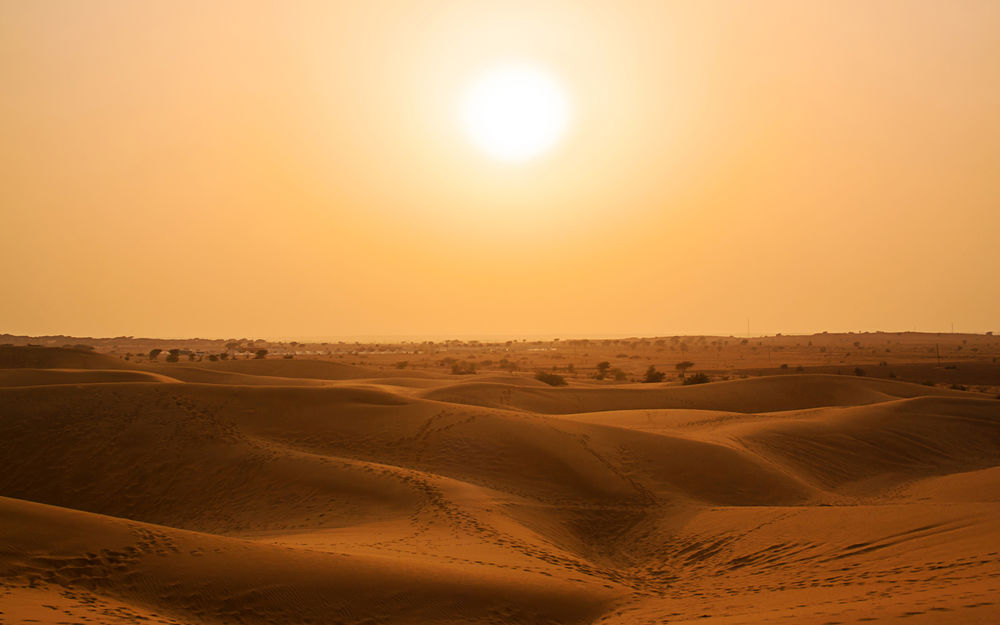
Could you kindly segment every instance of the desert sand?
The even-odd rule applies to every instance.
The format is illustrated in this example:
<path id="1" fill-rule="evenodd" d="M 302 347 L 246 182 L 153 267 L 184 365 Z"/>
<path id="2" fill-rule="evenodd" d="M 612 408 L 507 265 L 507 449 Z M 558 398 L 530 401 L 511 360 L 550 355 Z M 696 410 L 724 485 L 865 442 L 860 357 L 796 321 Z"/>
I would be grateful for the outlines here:
<path id="1" fill-rule="evenodd" d="M 694 385 L 600 381 L 569 376 L 567 386 L 548 387 L 527 371 L 480 370 L 477 375 L 452 376 L 441 368 L 390 367 L 302 357 L 163 363 L 70 349 L 0 346 L 0 623 L 317 623 L 463 623 L 805 623 L 998 623 L 1000 616 L 1000 403 L 995 394 L 881 377 L 812 372 L 805 367 L 842 366 L 804 353 L 790 362 L 802 368 Z M 597 350 L 591 346 L 559 363 L 593 367 Z M 997 365 L 988 361 L 968 369 L 995 379 Z"/>

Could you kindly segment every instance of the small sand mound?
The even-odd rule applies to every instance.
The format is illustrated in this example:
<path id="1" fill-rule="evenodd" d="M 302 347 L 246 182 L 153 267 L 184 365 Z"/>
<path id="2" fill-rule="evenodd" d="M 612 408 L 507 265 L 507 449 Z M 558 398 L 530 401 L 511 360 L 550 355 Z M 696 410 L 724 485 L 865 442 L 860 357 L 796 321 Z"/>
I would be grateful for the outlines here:
<path id="1" fill-rule="evenodd" d="M 0 387 L 33 386 L 61 384 L 85 384 L 134 382 L 177 383 L 181 380 L 150 372 L 123 370 L 71 369 L 43 369 L 17 368 L 15 369 L 0 369 Z"/>
<path id="2" fill-rule="evenodd" d="M 603 387 L 523 388 L 518 386 L 472 382 L 456 384 L 426 392 L 423 397 L 440 401 L 513 409 L 549 414 L 563 414 L 615 410 L 658 409 L 697 409 L 753 413 L 800 409 L 825 406 L 870 404 L 898 398 L 932 395 L 955 395 L 961 392 L 901 382 L 849 376 L 825 375 L 786 375 L 736 380 L 689 386 L 644 385 L 640 387 Z"/>
<path id="3" fill-rule="evenodd" d="M 111 356 L 77 349 L 27 346 L 0 346 L 0 369 L 15 368 L 56 369 L 127 369 L 131 368 L 125 361 Z"/>

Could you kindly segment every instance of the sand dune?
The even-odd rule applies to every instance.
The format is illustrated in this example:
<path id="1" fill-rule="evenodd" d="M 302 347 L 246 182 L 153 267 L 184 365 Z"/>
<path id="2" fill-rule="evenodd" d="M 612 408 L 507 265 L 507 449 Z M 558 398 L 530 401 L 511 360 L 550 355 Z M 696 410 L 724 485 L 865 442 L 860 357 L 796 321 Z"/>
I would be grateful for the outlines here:
<path id="1" fill-rule="evenodd" d="M 292 622 L 589 623 L 682 622 L 763 623 L 780 619 L 817 623 L 907 618 L 907 622 L 991 622 L 999 613 L 991 598 L 1000 591 L 996 487 L 1000 482 L 1000 402 L 976 394 L 853 376 L 791 375 L 683 387 L 658 385 L 547 387 L 517 376 L 473 382 L 394 371 L 391 377 L 322 363 L 264 360 L 218 366 L 152 365 L 148 370 L 30 368 L 0 370 L 0 457 L 3 463 L 0 506 L 0 611 L 6 619 L 135 621 L 142 617 L 166 623 Z M 57 353 L 44 364 L 66 364 Z"/>
<path id="2" fill-rule="evenodd" d="M 30 346 L 0 346 L 0 369 L 16 368 L 59 369 L 115 369 L 128 368 L 122 360 L 108 355 L 68 348 L 46 348 Z"/>
<path id="3" fill-rule="evenodd" d="M 613 410 L 664 409 L 694 409 L 757 413 L 830 406 L 869 404 L 895 399 L 932 395 L 957 395 L 961 392 L 902 382 L 847 376 L 813 374 L 754 378 L 687 386 L 650 385 L 594 388 L 565 387 L 525 388 L 518 386 L 469 382 L 438 388 L 426 393 L 424 397 L 446 402 L 524 410 L 543 414 L 559 414 Z"/>
<path id="4" fill-rule="evenodd" d="M 182 380 L 158 373 L 115 369 L 104 370 L 94 369 L 55 369 L 51 368 L 43 369 L 20 368 L 16 369 L 0 369 L 0 387 L 56 385 L 63 384 L 81 384 L 135 382 L 177 383 Z"/>
<path id="5" fill-rule="evenodd" d="M 284 377 L 250 374 L 242 373 L 191 365 L 164 365 L 144 365 L 144 370 L 151 373 L 169 376 L 180 381 L 192 383 L 249 386 L 324 386 L 327 380 L 293 377 Z"/>
<path id="6" fill-rule="evenodd" d="M 340 380 L 373 377 L 378 371 L 372 369 L 330 361 L 310 360 L 289 360 L 259 359 L 239 360 L 233 359 L 224 361 L 211 362 L 205 361 L 198 363 L 199 368 L 260 376 L 269 376 L 285 378 L 302 378 L 326 380 Z"/>
<path id="7" fill-rule="evenodd" d="M 850 487 L 860 494 L 871 488 L 878 492 L 893 484 L 908 482 L 920 477 L 968 471 L 994 466 L 1000 446 L 1000 425 L 997 401 L 974 398 L 955 398 L 921 397 L 873 405 L 805 413 L 755 426 L 735 426 L 731 433 L 748 448 L 791 468 L 812 482 L 827 488 Z"/>
<path id="8" fill-rule="evenodd" d="M 52 593 L 53 612 L 100 613 L 87 598 L 108 593 L 126 605 L 119 615 L 171 623 L 194 621 L 262 623 L 297 622 L 380 622 L 411 623 L 586 622 L 598 616 L 613 596 L 605 589 L 586 587 L 544 576 L 438 564 L 403 562 L 391 557 L 344 555 L 289 549 L 254 542 L 178 530 L 0 497 L 0 517 L 4 527 L 5 550 L 0 565 L 4 579 L 27 579 L 37 586 L 75 588 L 71 595 Z"/>

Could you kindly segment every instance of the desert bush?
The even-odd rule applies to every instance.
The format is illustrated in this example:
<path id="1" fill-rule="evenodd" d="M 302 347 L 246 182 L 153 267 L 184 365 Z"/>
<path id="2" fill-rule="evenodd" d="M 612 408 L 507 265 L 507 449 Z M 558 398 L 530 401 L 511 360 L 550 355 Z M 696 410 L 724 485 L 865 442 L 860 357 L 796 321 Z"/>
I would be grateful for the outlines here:
<path id="1" fill-rule="evenodd" d="M 282 357 L 285 359 L 294 359 L 294 354 L 286 354 Z"/>
<path id="2" fill-rule="evenodd" d="M 475 374 L 476 372 L 475 364 L 471 362 L 454 362 L 451 367 L 451 373 L 454 375 L 468 375 Z"/>
<path id="3" fill-rule="evenodd" d="M 965 385 L 957 384 L 951 384 L 950 388 L 954 390 L 967 391 L 968 389 Z"/>
<path id="4" fill-rule="evenodd" d="M 265 359 L 268 354 L 268 350 L 266 349 L 258 349 L 255 353 L 255 359 Z"/>
<path id="5" fill-rule="evenodd" d="M 597 364 L 597 372 L 594 377 L 600 380 L 604 379 L 608 374 L 610 366 L 610 362 L 606 361 L 602 361 Z"/>
<path id="6" fill-rule="evenodd" d="M 162 350 L 158 348 L 153 348 L 148 354 L 148 356 L 150 360 L 156 360 L 160 353 L 162 353 Z"/>
<path id="7" fill-rule="evenodd" d="M 697 373 L 683 380 L 682 385 L 689 385 L 706 383 L 710 382 L 709 377 L 703 373 Z"/>
<path id="8" fill-rule="evenodd" d="M 165 361 L 169 362 L 174 363 L 179 361 L 180 351 L 179 349 L 170 349 Z"/>
<path id="9" fill-rule="evenodd" d="M 405 361 L 400 361 L 395 364 L 396 369 L 404 369 L 409 365 L 408 361 L 403 360 Z"/>
<path id="10" fill-rule="evenodd" d="M 615 381 L 621 382 L 627 380 L 627 376 L 624 371 L 619 368 L 615 368 L 608 373 L 613 377 Z"/>
<path id="11" fill-rule="evenodd" d="M 691 368 L 695 364 L 690 361 L 683 361 L 676 364 L 675 367 L 680 373 L 680 376 L 683 380 L 687 369 Z"/>
<path id="12" fill-rule="evenodd" d="M 664 381 L 666 374 L 655 369 L 654 365 L 650 365 L 646 371 L 644 376 L 643 383 L 659 383 Z"/>
<path id="13" fill-rule="evenodd" d="M 553 373 L 538 371 L 534 377 L 538 380 L 551 386 L 565 386 L 567 383 L 563 376 Z"/>
<path id="14" fill-rule="evenodd" d="M 215 362 L 219 360 L 219 358 L 218 356 L 214 354 L 210 354 L 209 356 L 208 354 L 208 358 L 211 362 Z"/>
<path id="15" fill-rule="evenodd" d="M 861 377 L 862 377 L 866 375 L 865 371 L 861 368 L 857 366 L 854 370 L 855 375 Z"/>

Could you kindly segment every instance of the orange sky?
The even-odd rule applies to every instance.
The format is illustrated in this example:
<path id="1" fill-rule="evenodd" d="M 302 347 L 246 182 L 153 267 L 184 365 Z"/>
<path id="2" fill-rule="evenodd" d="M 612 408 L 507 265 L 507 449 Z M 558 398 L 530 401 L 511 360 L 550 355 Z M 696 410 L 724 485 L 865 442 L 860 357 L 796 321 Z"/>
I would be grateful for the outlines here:
<path id="1" fill-rule="evenodd" d="M 0 281 L 0 332 L 27 334 L 307 337 L 745 333 L 748 318 L 754 333 L 860 329 L 1000 331 L 1000 3 L 922 1 L 768 2 L 393 1 L 347 2 L 94 2 L 9 2 L 0 4 Z M 565 141 L 545 156 L 515 165 L 490 160 L 462 137 L 456 106 L 464 85 L 491 64 L 514 59 L 543 66 L 567 88 L 576 116 Z"/>

